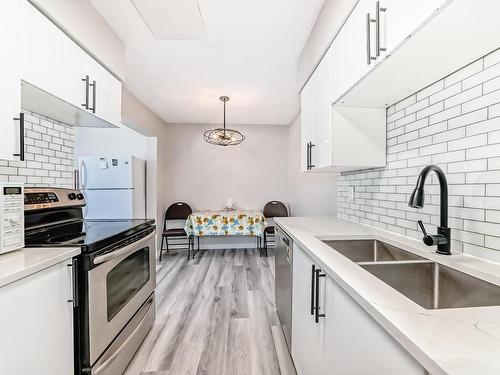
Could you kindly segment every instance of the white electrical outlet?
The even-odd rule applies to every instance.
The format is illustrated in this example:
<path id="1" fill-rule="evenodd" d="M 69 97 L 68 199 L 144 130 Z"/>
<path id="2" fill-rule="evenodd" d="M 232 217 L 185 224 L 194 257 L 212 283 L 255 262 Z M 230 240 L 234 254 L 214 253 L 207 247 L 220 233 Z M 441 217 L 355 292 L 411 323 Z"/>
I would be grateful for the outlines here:
<path id="1" fill-rule="evenodd" d="M 354 201 L 355 191 L 355 190 L 354 186 L 352 186 L 348 188 L 348 200 L 350 201 Z"/>

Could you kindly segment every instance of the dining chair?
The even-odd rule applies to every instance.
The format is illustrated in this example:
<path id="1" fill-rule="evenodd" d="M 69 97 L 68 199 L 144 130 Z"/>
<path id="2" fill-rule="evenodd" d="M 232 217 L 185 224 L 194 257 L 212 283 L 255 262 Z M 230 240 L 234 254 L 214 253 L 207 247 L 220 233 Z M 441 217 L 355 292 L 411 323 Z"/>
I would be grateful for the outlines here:
<path id="1" fill-rule="evenodd" d="M 169 239 L 173 239 L 177 240 L 175 243 L 170 244 L 170 246 L 176 246 L 172 250 L 181 248 L 187 245 L 188 255 L 189 260 L 192 245 L 194 250 L 194 238 L 187 235 L 183 227 L 178 227 L 168 228 L 167 226 L 169 221 L 180 220 L 186 220 L 192 212 L 191 208 L 187 203 L 181 202 L 177 202 L 170 205 L 167 209 L 165 213 L 164 223 L 163 227 L 160 254 L 159 260 L 162 261 L 162 254 L 165 249 L 168 255 L 170 249 L 169 246 Z M 179 242 L 178 240 L 185 238 L 188 242 Z M 166 247 L 164 250 L 164 243 Z"/>
<path id="2" fill-rule="evenodd" d="M 268 218 L 283 217 L 288 217 L 289 215 L 288 209 L 284 203 L 279 201 L 271 201 L 265 204 L 263 211 L 263 214 L 266 219 Z M 264 251 L 266 258 L 268 255 L 268 244 L 274 244 L 274 239 L 275 229 L 274 225 L 268 225 L 264 230 L 264 246 L 261 252 L 261 257 Z M 269 241 L 269 237 L 271 237 L 273 241 Z"/>

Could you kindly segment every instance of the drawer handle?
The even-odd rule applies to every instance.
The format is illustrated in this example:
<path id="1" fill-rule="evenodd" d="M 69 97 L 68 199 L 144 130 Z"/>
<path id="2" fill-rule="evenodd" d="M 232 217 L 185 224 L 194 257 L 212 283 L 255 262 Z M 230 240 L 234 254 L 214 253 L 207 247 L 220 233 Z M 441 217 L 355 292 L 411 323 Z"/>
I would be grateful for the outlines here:
<path id="1" fill-rule="evenodd" d="M 315 309 L 315 322 L 319 324 L 319 318 L 324 318 L 325 314 L 324 313 L 320 313 L 319 294 L 319 279 L 327 276 L 323 272 L 322 274 L 320 269 L 316 269 L 315 276 L 316 289 L 315 292 L 315 304 L 316 308 Z"/>

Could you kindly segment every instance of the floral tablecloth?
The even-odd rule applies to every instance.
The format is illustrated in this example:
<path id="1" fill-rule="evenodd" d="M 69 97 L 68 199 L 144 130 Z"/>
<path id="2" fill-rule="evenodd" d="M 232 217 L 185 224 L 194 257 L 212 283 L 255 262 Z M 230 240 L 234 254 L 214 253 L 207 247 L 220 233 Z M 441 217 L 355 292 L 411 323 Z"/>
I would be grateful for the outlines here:
<path id="1" fill-rule="evenodd" d="M 262 236 L 266 225 L 265 218 L 259 210 L 247 211 L 234 210 L 236 211 L 212 211 L 196 212 L 192 214 L 187 218 L 184 230 L 188 235 L 201 236 L 230 236 L 234 235 L 249 236 Z"/>

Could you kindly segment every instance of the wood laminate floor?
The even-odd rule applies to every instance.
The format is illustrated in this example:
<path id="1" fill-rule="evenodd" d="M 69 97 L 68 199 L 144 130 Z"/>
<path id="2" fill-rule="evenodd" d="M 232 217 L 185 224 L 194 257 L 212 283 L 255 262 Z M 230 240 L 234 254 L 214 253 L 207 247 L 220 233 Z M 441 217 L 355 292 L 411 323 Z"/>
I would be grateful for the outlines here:
<path id="1" fill-rule="evenodd" d="M 157 313 L 156 322 L 130 363 L 125 375 L 281 375 L 295 375 L 293 364 L 287 349 L 277 316 L 274 303 L 274 258 L 270 250 L 268 258 L 260 257 L 256 249 L 238 250 L 210 250 L 198 253 L 195 260 L 187 261 L 185 252 L 166 256 L 158 266 L 156 295 Z"/>

